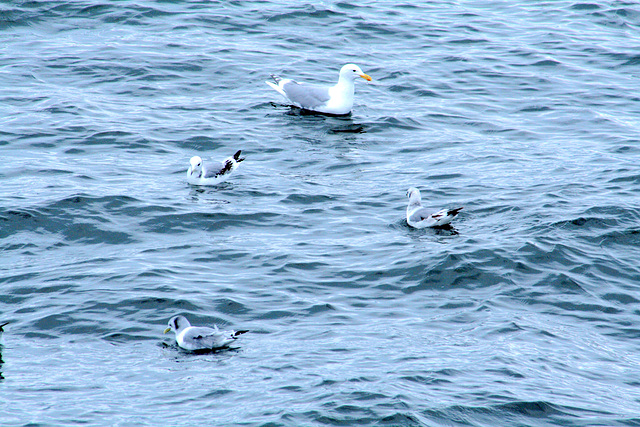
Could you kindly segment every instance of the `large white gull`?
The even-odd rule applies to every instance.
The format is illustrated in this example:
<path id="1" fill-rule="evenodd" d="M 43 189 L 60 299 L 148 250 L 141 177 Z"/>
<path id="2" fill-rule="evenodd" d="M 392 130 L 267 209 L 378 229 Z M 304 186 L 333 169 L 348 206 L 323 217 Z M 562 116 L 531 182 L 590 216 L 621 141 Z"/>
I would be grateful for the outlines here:
<path id="1" fill-rule="evenodd" d="M 341 68 L 337 84 L 333 86 L 319 86 L 303 83 L 299 83 L 293 80 L 286 78 L 282 78 L 272 74 L 274 82 L 266 81 L 266 83 L 281 94 L 290 102 L 294 105 L 303 109 L 309 110 L 326 114 L 341 115 L 345 115 L 350 113 L 353 106 L 355 86 L 354 81 L 359 77 L 369 81 L 373 80 L 370 76 L 366 74 L 356 64 L 346 64 Z"/>
<path id="2" fill-rule="evenodd" d="M 443 209 L 434 213 L 421 205 L 421 195 L 419 190 L 414 187 L 408 188 L 407 195 L 409 202 L 406 212 L 407 222 L 410 226 L 416 228 L 437 227 L 444 226 L 450 223 L 463 207 L 452 209 Z"/>
<path id="3" fill-rule="evenodd" d="M 231 343 L 236 340 L 239 335 L 248 332 L 247 330 L 237 331 L 221 331 L 214 324 L 214 328 L 206 327 L 199 327 L 191 326 L 190 322 L 182 315 L 178 315 L 171 318 L 168 323 L 168 327 L 164 331 L 164 333 L 174 331 L 176 336 L 176 341 L 179 347 L 189 351 L 215 350 L 226 347 Z"/>
<path id="4" fill-rule="evenodd" d="M 199 185 L 216 185 L 227 180 L 232 173 L 245 158 L 240 158 L 241 150 L 238 150 L 234 155 L 229 157 L 221 162 L 214 162 L 206 165 L 200 156 L 193 156 L 190 160 L 190 165 L 187 172 L 187 179 L 190 184 Z"/>

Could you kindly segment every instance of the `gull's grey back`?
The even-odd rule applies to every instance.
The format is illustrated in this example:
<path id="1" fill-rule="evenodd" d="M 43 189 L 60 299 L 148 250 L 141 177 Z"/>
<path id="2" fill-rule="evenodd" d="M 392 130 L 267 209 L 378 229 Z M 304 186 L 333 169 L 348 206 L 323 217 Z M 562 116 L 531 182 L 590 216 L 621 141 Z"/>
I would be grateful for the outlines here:
<path id="1" fill-rule="evenodd" d="M 232 166 L 232 162 L 230 160 L 226 160 L 223 162 L 207 162 L 204 166 L 205 171 L 204 176 L 206 178 L 213 178 L 217 176 L 223 175 L 231 171 Z"/>
<path id="2" fill-rule="evenodd" d="M 411 213 L 410 217 L 409 217 L 411 221 L 419 221 L 428 218 L 431 214 L 435 212 L 424 207 L 421 208 L 416 210 L 412 212 Z"/>
<path id="3" fill-rule="evenodd" d="M 327 102 L 330 98 L 329 92 L 327 87 L 316 86 L 296 83 L 298 82 L 291 81 L 283 85 L 283 88 L 290 100 L 297 103 L 304 108 L 315 108 Z"/>
<path id="4" fill-rule="evenodd" d="M 192 327 L 185 332 L 183 339 L 186 341 L 191 341 L 195 344 L 210 348 L 221 347 L 235 340 L 231 336 L 231 335 L 209 327 Z"/>

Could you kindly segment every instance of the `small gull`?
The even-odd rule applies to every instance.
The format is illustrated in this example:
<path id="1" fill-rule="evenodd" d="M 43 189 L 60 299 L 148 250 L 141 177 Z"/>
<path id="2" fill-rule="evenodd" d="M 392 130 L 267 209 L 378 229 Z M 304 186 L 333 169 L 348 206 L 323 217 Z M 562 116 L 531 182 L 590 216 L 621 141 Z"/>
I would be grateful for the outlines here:
<path id="1" fill-rule="evenodd" d="M 275 83 L 266 80 L 266 83 L 281 94 L 296 106 L 304 109 L 327 114 L 340 115 L 345 115 L 350 113 L 353 106 L 354 96 L 354 80 L 360 77 L 368 81 L 373 80 L 370 76 L 366 74 L 356 64 L 346 64 L 341 69 L 339 75 L 339 80 L 335 86 L 317 86 L 303 83 L 299 83 L 290 79 L 284 79 L 275 75 L 271 75 Z"/>
<path id="2" fill-rule="evenodd" d="M 189 351 L 210 350 L 219 349 L 227 346 L 236 339 L 240 335 L 248 332 L 247 330 L 235 331 L 221 331 L 214 324 L 214 328 L 206 327 L 192 327 L 190 323 L 182 314 L 171 318 L 168 323 L 168 327 L 164 330 L 164 334 L 170 331 L 174 331 L 176 335 L 176 341 L 179 347 Z"/>
<path id="3" fill-rule="evenodd" d="M 234 155 L 221 162 L 216 162 L 205 165 L 201 157 L 195 156 L 190 159 L 190 166 L 187 172 L 187 179 L 190 184 L 199 185 L 216 185 L 227 180 L 232 173 L 245 158 L 240 158 L 241 150 L 238 150 Z"/>
<path id="4" fill-rule="evenodd" d="M 437 227 L 444 226 L 450 223 L 463 207 L 452 209 L 443 209 L 434 213 L 432 213 L 421 205 L 421 196 L 420 191 L 416 188 L 412 187 L 407 190 L 407 195 L 409 199 L 409 203 L 406 211 L 407 223 L 411 226 L 416 228 Z"/>

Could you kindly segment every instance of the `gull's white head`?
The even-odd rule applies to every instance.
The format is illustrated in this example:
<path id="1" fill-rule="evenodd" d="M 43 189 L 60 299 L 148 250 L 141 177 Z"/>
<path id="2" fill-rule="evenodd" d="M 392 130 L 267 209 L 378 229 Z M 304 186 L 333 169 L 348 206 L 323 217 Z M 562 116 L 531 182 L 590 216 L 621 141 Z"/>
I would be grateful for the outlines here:
<path id="1" fill-rule="evenodd" d="M 421 200 L 421 196 L 420 192 L 417 188 L 413 187 L 412 187 L 407 190 L 407 196 L 409 199 L 409 203 L 412 204 L 420 204 Z"/>
<path id="2" fill-rule="evenodd" d="M 169 333 L 167 332 L 173 331 L 177 334 L 186 328 L 191 326 L 189 321 L 182 315 L 178 315 L 171 318 L 168 323 L 168 327 L 164 331 L 164 333 Z"/>
<path id="3" fill-rule="evenodd" d="M 189 174 L 200 174 L 202 170 L 202 159 L 198 156 L 194 156 L 190 159 L 190 163 Z"/>
<path id="4" fill-rule="evenodd" d="M 372 81 L 371 77 L 363 72 L 360 67 L 354 64 L 346 64 L 341 68 L 340 73 L 340 77 L 348 79 L 352 81 L 359 77 L 360 77 L 368 81 Z"/>

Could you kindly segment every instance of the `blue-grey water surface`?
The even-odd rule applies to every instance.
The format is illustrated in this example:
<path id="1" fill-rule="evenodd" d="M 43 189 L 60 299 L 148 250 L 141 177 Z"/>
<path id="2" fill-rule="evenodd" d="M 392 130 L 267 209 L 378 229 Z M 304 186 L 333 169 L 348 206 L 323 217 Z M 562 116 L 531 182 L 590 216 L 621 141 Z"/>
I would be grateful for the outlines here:
<path id="1" fill-rule="evenodd" d="M 8 321 L 0 350 L 0 425 L 13 425 L 470 426 L 640 426 L 640 9 L 636 1 L 444 1 L 424 2 L 166 1 L 45 0 L 0 2 L 0 321 Z M 317 83 L 334 83 L 340 66 L 353 61 L 375 80 L 357 82 L 353 115 L 329 118 L 293 110 L 264 81 L 273 73 Z M 177 349 L 173 336 L 161 334 L 170 316 L 181 313 L 197 324 L 249 330 L 232 350 L 194 356 Z M 215 188 L 187 185 L 185 171 L 192 155 L 221 160 L 241 148 L 247 159 L 229 181 Z M 425 205 L 435 208 L 465 206 L 451 230 L 410 229 L 405 222 L 406 189 L 420 187 Z"/>

